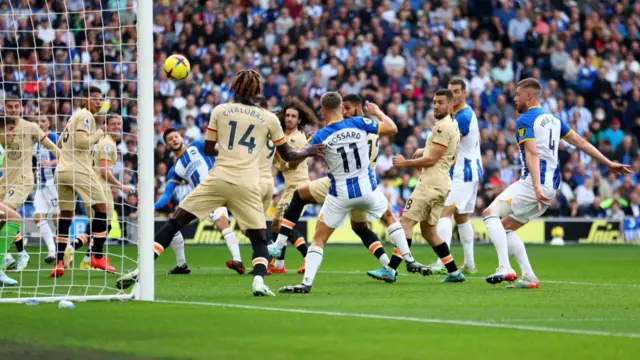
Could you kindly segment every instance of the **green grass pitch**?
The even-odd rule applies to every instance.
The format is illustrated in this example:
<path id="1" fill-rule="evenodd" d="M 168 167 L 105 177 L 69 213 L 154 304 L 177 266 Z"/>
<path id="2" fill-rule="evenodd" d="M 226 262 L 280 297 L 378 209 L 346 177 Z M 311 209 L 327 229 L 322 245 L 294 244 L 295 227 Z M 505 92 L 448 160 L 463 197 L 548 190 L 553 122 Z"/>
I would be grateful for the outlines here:
<path id="1" fill-rule="evenodd" d="M 364 272 L 378 267 L 378 262 L 363 246 L 334 245 L 326 248 L 323 263 L 310 295 L 277 294 L 275 298 L 254 298 L 251 294 L 251 276 L 240 276 L 223 267 L 229 256 L 226 247 L 187 246 L 187 259 L 193 273 L 186 276 L 167 276 L 163 273 L 175 263 L 170 249 L 156 263 L 156 303 L 128 302 L 77 302 L 74 310 L 58 309 L 55 303 L 29 307 L 22 304 L 0 304 L 0 314 L 3 325 L 0 335 L 0 359 L 56 358 L 109 359 L 352 359 L 631 359 L 640 356 L 640 248 L 628 246 L 529 246 L 531 262 L 541 281 L 539 290 L 510 290 L 486 284 L 482 277 L 495 270 L 497 260 L 492 246 L 476 246 L 476 259 L 480 273 L 463 284 L 442 284 L 439 277 L 428 278 L 403 272 L 394 285 L 369 279 Z M 299 283 L 302 277 L 294 273 L 302 259 L 295 249 L 289 249 L 287 255 L 288 274 L 268 276 L 265 281 L 276 292 L 279 286 Z M 47 272 L 23 274 L 22 283 L 39 281 L 43 286 L 50 283 Z M 434 254 L 428 246 L 417 246 L 414 251 L 416 258 L 425 263 L 433 260 Z M 251 247 L 242 246 L 244 264 L 250 264 Z M 105 275 L 92 271 L 94 284 L 98 284 Z M 453 251 L 458 261 L 462 260 L 461 247 L 454 246 Z M 107 279 L 111 287 L 117 276 L 111 275 Z M 75 282 L 81 282 L 83 277 L 76 275 Z"/>

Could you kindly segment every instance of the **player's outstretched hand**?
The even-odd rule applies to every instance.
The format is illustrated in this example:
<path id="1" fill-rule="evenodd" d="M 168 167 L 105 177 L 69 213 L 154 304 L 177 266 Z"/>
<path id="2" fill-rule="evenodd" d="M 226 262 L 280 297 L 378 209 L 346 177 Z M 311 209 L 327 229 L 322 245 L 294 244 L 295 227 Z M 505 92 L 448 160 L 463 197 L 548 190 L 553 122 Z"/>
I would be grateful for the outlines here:
<path id="1" fill-rule="evenodd" d="M 317 131 L 313 130 L 312 130 L 308 132 L 307 131 L 306 136 L 308 139 L 312 137 Z"/>
<path id="2" fill-rule="evenodd" d="M 535 189 L 535 191 L 538 202 L 539 209 L 542 210 L 543 207 L 548 206 L 546 207 L 551 206 L 551 200 L 553 199 L 545 195 L 544 191 L 540 188 L 539 187 Z"/>
<path id="3" fill-rule="evenodd" d="M 324 151 L 325 145 L 323 144 L 315 144 L 317 145 L 312 145 L 308 147 L 307 152 L 309 155 L 310 156 L 317 156 L 324 157 Z"/>
<path id="4" fill-rule="evenodd" d="M 122 190 L 125 194 L 129 195 L 130 194 L 135 194 L 135 188 L 129 185 L 124 185 L 122 186 Z"/>
<path id="5" fill-rule="evenodd" d="M 608 166 L 609 169 L 617 175 L 622 174 L 632 174 L 632 171 L 629 165 L 619 164 L 621 163 L 615 162 L 611 162 Z"/>
<path id="6" fill-rule="evenodd" d="M 393 166 L 398 168 L 402 168 L 406 166 L 406 159 L 401 155 L 395 155 L 397 156 L 393 157 L 392 162 Z"/>

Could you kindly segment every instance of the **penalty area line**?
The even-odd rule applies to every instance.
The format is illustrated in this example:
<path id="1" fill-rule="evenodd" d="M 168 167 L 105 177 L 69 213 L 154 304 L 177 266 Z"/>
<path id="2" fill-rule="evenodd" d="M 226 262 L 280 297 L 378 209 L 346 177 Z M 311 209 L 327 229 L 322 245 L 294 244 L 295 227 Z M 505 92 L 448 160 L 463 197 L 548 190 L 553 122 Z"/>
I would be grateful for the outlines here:
<path id="1" fill-rule="evenodd" d="M 640 340 L 640 333 L 624 333 L 590 330 L 573 329 L 539 326 L 521 325 L 469 320 L 444 319 L 411 317 L 356 313 L 315 310 L 292 308 L 284 308 L 263 306 L 245 305 L 224 303 L 208 302 L 186 301 L 156 300 L 157 303 L 162 303 L 184 305 L 191 305 L 254 310 L 293 313 L 313 315 L 321 315 L 337 317 L 374 319 L 379 320 L 404 321 L 409 322 L 452 325 L 506 329 L 517 330 L 543 332 L 610 337 L 635 338 Z"/>

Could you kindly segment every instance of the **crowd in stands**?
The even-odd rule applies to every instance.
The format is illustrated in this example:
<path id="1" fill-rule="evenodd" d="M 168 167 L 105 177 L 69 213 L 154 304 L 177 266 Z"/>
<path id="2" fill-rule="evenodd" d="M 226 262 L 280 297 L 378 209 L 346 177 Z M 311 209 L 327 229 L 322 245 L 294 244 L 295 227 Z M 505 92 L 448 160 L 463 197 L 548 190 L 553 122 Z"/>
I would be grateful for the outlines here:
<path id="1" fill-rule="evenodd" d="M 259 70 L 264 81 L 263 92 L 272 111 L 277 111 L 286 96 L 297 96 L 316 110 L 324 92 L 359 93 L 364 99 L 377 103 L 398 124 L 398 135 L 381 138 L 377 174 L 395 212 L 399 214 L 417 181 L 418 173 L 393 169 L 390 158 L 399 153 L 410 157 L 417 148 L 423 147 L 435 121 L 429 100 L 456 75 L 467 79 L 468 103 L 477 115 L 481 132 L 482 162 L 485 170 L 475 211 L 478 215 L 502 189 L 519 178 L 520 154 L 515 138 L 516 114 L 513 103 L 516 82 L 527 77 L 537 78 L 544 86 L 540 105 L 567 123 L 609 157 L 632 166 L 635 174 L 619 178 L 563 141 L 558 148 L 563 177 L 560 190 L 546 216 L 617 218 L 640 215 L 640 160 L 638 153 L 640 122 L 640 2 L 629 0 L 500 0 L 229 0 L 161 0 L 154 2 L 154 96 L 156 191 L 161 193 L 174 158 L 163 143 L 162 132 L 169 127 L 178 127 L 188 142 L 203 139 L 211 110 L 232 97 L 229 86 L 235 72 L 246 67 Z M 70 0 L 65 17 L 59 1 L 13 0 L 0 3 L 1 91 L 23 96 L 25 116 L 43 114 L 55 118 L 60 130 L 71 113 L 82 85 L 99 85 L 110 100 L 110 110 L 124 114 L 126 132 L 135 134 L 137 111 L 135 0 Z M 123 155 L 117 171 L 123 181 L 136 184 L 136 136 L 127 134 L 120 145 Z M 161 70 L 165 58 L 175 52 L 187 56 L 193 71 L 185 81 L 173 82 Z M 310 167 L 311 180 L 325 175 L 326 168 L 322 160 L 314 159 Z M 191 189 L 181 186 L 167 212 Z M 283 178 L 274 170 L 277 186 L 274 204 L 283 185 Z M 308 214 L 317 213 L 318 208 L 309 208 Z"/>

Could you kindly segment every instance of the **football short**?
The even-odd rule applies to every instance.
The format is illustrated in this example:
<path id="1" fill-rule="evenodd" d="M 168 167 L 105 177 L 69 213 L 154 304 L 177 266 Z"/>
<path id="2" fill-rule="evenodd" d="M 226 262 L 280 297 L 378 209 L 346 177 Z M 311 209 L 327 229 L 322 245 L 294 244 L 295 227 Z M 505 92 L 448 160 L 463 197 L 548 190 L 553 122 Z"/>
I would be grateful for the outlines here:
<path id="1" fill-rule="evenodd" d="M 531 219 L 541 216 L 548 208 L 544 205 L 540 210 L 535 192 L 531 183 L 526 181 L 517 181 L 506 188 L 494 201 L 490 206 L 490 208 L 498 207 L 500 214 L 493 214 L 501 217 L 509 216 L 520 223 L 524 224 L 528 223 Z M 547 197 L 554 198 L 556 190 L 551 187 L 542 186 Z M 500 202 L 497 206 L 493 204 Z"/>
<path id="2" fill-rule="evenodd" d="M 327 196 L 330 185 L 330 179 L 327 177 L 324 177 L 311 181 L 308 185 L 311 194 L 316 204 L 323 204 Z"/>
<path id="3" fill-rule="evenodd" d="M 93 207 L 94 205 L 101 204 L 109 205 L 105 196 L 105 191 L 98 177 L 95 173 L 85 173 L 73 171 L 57 171 L 55 179 L 58 191 L 59 203 L 59 207 L 61 211 L 72 211 L 75 209 L 76 199 L 78 195 L 82 198 L 86 208 Z"/>
<path id="4" fill-rule="evenodd" d="M 216 179 L 215 176 L 207 176 L 205 180 L 198 185 L 187 197 L 182 200 L 179 207 L 200 219 L 207 217 L 213 210 L 225 206 L 227 207 L 237 221 L 239 226 L 242 230 L 251 229 L 266 229 L 266 223 L 264 211 L 262 210 L 262 195 L 257 187 L 252 188 L 230 183 L 220 179 Z"/>
<path id="5" fill-rule="evenodd" d="M 335 229 L 343 226 L 346 216 L 354 209 L 358 209 L 362 211 L 373 218 L 380 219 L 386 211 L 388 207 L 388 202 L 381 190 L 378 187 L 374 192 L 354 199 L 342 199 L 332 196 L 326 196 L 318 218 L 319 220 L 324 222 L 329 227 Z"/>
<path id="6" fill-rule="evenodd" d="M 474 212 L 477 196 L 478 182 L 462 182 L 464 183 L 454 182 L 447 198 L 444 204 L 446 208 L 454 204 L 458 214 L 469 214 Z"/>
<path id="7" fill-rule="evenodd" d="M 59 214 L 58 199 L 58 193 L 55 184 L 46 184 L 45 186 L 37 187 L 34 199 L 35 213 L 40 214 Z"/>
<path id="8" fill-rule="evenodd" d="M 287 186 L 284 190 L 280 199 L 277 205 L 275 214 L 274 215 L 274 219 L 281 219 L 288 207 L 294 194 L 298 187 Z"/>
<path id="9" fill-rule="evenodd" d="M 15 210 L 21 207 L 27 199 L 30 194 L 33 190 L 34 186 L 32 183 L 24 183 L 20 184 L 12 184 L 2 185 L 0 193 L 0 202 L 2 202 L 7 206 Z"/>
<path id="10" fill-rule="evenodd" d="M 103 190 L 104 196 L 106 200 L 106 212 L 108 219 L 109 217 L 110 219 L 114 209 L 114 202 L 113 195 L 111 191 L 111 186 L 107 184 L 103 183 L 101 183 Z M 87 209 L 85 206 L 85 209 L 89 218 L 92 219 L 94 216 L 94 212 L 92 207 L 88 207 Z"/>
<path id="11" fill-rule="evenodd" d="M 403 216 L 411 220 L 421 223 L 426 222 L 430 225 L 437 225 L 444 207 L 445 200 L 446 200 L 450 190 L 445 189 L 431 188 L 423 187 L 419 184 L 406 202 Z"/>
<path id="12" fill-rule="evenodd" d="M 269 182 L 261 182 L 260 185 L 260 189 L 262 198 L 263 206 L 263 210 L 266 212 L 270 205 L 272 200 L 274 190 L 274 186 L 273 181 Z"/>

